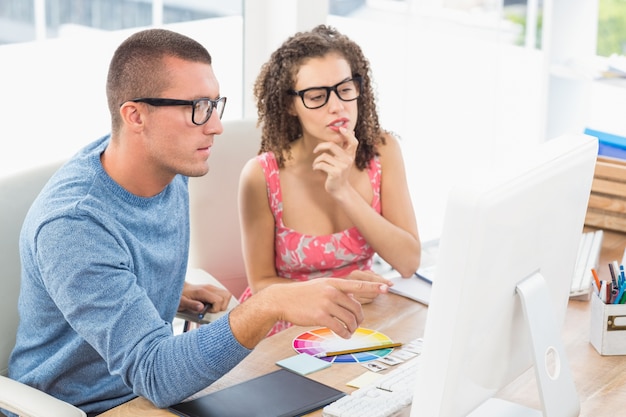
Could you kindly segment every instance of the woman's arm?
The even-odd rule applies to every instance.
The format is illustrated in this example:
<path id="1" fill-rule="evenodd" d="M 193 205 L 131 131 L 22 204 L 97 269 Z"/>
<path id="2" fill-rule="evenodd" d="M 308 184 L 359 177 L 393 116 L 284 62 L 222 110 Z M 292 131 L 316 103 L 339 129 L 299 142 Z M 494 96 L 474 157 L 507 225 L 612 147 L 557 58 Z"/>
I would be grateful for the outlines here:
<path id="1" fill-rule="evenodd" d="M 252 292 L 256 293 L 262 289 L 274 283 L 289 283 L 290 279 L 278 277 L 275 267 L 275 247 L 274 243 L 275 229 L 275 221 L 269 205 L 266 181 L 261 167 L 256 159 L 251 159 L 244 167 L 240 176 L 239 191 L 239 199 L 238 203 L 241 229 L 243 255 L 248 283 Z"/>
<path id="2" fill-rule="evenodd" d="M 368 202 L 360 196 L 356 190 L 346 181 L 339 187 L 328 190 L 340 204 L 347 215 L 373 249 L 387 262 L 404 277 L 411 276 L 419 267 L 421 252 L 421 246 L 414 212 L 410 196 L 401 149 L 398 140 L 391 135 L 385 134 L 387 144 L 378 147 L 382 169 L 381 190 L 381 205 L 382 216 L 378 215 Z M 345 132 L 347 136 L 353 132 Z"/>

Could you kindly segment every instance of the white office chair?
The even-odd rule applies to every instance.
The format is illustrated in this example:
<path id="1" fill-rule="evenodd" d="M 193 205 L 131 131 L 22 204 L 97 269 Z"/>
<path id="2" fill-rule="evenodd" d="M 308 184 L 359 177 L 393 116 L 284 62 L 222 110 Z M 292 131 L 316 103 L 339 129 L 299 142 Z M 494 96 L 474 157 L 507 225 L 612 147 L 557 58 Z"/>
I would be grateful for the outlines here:
<path id="1" fill-rule="evenodd" d="M 191 233 L 189 267 L 202 269 L 216 278 L 237 298 L 241 295 L 247 286 L 247 281 L 242 252 L 238 208 L 238 185 L 240 173 L 246 161 L 255 156 L 260 148 L 261 130 L 256 127 L 256 119 L 224 121 L 224 133 L 216 137 L 209 160 L 209 173 L 201 177 L 189 179 Z"/>
<path id="2" fill-rule="evenodd" d="M 21 226 L 31 204 L 43 186 L 54 172 L 60 167 L 61 163 L 55 163 L 0 179 L 0 409 L 5 409 L 22 416 L 37 417 L 85 417 L 85 413 L 76 407 L 29 386 L 10 379 L 6 376 L 8 372 L 8 359 L 14 345 L 18 322 L 17 301 L 19 292 L 21 271 L 18 243 Z"/>

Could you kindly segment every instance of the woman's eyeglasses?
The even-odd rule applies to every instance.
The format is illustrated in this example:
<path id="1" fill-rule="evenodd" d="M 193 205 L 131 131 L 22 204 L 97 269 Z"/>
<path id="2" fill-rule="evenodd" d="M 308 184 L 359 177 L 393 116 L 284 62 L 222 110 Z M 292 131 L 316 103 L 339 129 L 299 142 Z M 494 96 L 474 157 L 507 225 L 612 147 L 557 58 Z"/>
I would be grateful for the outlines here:
<path id="1" fill-rule="evenodd" d="M 352 101 L 357 99 L 360 95 L 362 84 L 362 77 L 356 76 L 352 78 L 341 82 L 333 86 L 327 87 L 313 87 L 297 91 L 295 90 L 289 90 L 287 94 L 300 96 L 305 107 L 309 109 L 315 109 L 323 107 L 328 102 L 331 92 L 334 91 L 338 98 L 344 101 Z"/>

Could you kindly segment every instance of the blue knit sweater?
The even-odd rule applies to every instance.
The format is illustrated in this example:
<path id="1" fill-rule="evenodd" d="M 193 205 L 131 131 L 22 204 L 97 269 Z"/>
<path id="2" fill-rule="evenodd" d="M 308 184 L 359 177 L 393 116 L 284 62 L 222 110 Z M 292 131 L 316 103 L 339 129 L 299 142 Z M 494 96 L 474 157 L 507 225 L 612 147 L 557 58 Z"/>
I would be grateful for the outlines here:
<path id="1" fill-rule="evenodd" d="M 178 176 L 159 194 L 150 198 L 138 197 L 126 191 L 108 176 L 101 165 L 100 156 L 109 142 L 108 135 L 84 148 L 56 173 L 33 204 L 24 222 L 20 240 L 22 279 L 19 303 L 20 322 L 15 349 L 10 357 L 9 376 L 80 407 L 88 413 L 104 411 L 138 396 L 146 397 L 159 407 L 172 405 L 209 385 L 232 368 L 250 352 L 236 341 L 229 326 L 228 316 L 190 332 L 174 337 L 171 324 L 178 307 L 186 272 L 189 241 L 189 207 L 187 177 Z"/>

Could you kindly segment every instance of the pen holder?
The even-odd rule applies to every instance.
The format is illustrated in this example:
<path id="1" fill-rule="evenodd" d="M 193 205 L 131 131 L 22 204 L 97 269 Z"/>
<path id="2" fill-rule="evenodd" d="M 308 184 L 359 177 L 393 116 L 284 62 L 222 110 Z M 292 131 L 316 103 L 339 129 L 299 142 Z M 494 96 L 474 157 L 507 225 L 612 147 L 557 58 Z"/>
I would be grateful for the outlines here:
<path id="1" fill-rule="evenodd" d="M 590 341 L 594 348 L 602 355 L 626 355 L 626 304 L 605 304 L 596 294 L 592 294 L 591 299 L 590 336 Z"/>

